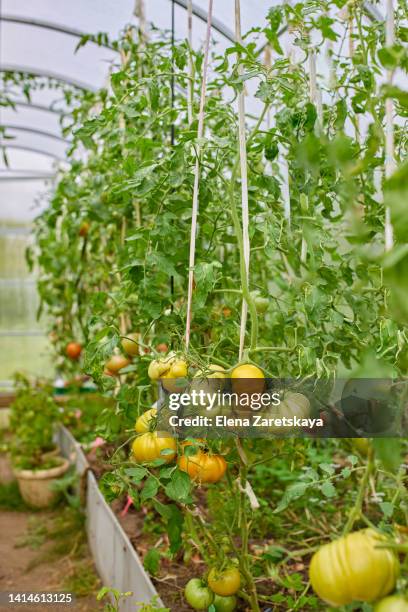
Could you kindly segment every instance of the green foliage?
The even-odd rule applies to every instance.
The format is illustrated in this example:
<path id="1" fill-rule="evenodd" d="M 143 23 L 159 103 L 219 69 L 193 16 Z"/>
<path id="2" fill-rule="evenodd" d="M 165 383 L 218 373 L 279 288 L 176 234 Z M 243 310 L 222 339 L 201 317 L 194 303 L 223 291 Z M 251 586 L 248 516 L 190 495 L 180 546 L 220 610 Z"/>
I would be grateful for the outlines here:
<path id="1" fill-rule="evenodd" d="M 104 612 L 118 612 L 121 601 L 133 595 L 133 592 L 121 592 L 115 588 L 103 587 L 99 592 L 97 596 L 98 601 L 109 598 L 115 603 L 106 603 L 104 607 Z M 170 612 L 170 609 L 161 607 L 157 602 L 157 597 L 154 597 L 150 603 L 139 603 L 135 609 L 139 612 Z"/>
<path id="2" fill-rule="evenodd" d="M 53 465 L 53 459 L 43 455 L 55 448 L 53 442 L 54 427 L 59 418 L 58 409 L 52 397 L 52 389 L 48 383 L 39 381 L 31 382 L 24 375 L 16 374 L 15 379 L 16 397 L 10 408 L 10 427 L 13 434 L 11 449 L 14 462 L 18 467 L 32 469 L 42 467 L 46 468 Z"/>
<path id="3" fill-rule="evenodd" d="M 13 481 L 7 484 L 0 483 L 0 509 L 4 511 L 23 511 L 27 509 L 26 505 L 21 497 L 17 481 Z"/>

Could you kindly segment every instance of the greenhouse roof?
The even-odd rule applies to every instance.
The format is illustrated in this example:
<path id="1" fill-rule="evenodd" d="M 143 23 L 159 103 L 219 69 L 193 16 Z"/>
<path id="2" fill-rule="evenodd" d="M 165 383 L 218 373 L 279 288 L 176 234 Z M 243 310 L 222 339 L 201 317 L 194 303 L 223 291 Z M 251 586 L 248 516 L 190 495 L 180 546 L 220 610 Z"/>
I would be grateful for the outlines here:
<path id="1" fill-rule="evenodd" d="M 54 175 L 57 162 L 63 161 L 70 141 L 62 135 L 60 119 L 66 109 L 60 91 L 52 86 L 52 80 L 72 88 L 95 90 L 106 84 L 110 67 L 116 56 L 115 52 L 107 45 L 88 44 L 76 50 L 78 43 L 84 34 L 105 32 L 112 38 L 130 22 L 136 22 L 135 0 L 39 0 L 34 3 L 30 0 L 1 0 L 0 5 L 0 73 L 23 73 L 44 79 L 43 87 L 33 92 L 28 100 L 18 82 L 5 84 L 3 92 L 13 101 L 14 107 L 1 107 L 0 124 L 8 135 L 2 143 L 7 149 L 7 164 L 3 158 L 0 167 L 0 196 L 2 203 L 2 215 L 20 221 L 33 216 L 32 206 L 33 194 L 41 190 L 45 181 Z M 160 29 L 170 30 L 173 22 L 176 39 L 185 38 L 187 34 L 187 0 L 150 0 L 144 3 L 146 20 Z M 213 10 L 213 37 L 221 50 L 227 48 L 234 36 L 234 0 L 215 0 Z M 242 0 L 242 28 L 244 32 L 263 23 L 271 4 L 278 4 L 277 0 Z M 193 36 L 196 47 L 201 45 L 205 34 L 208 0 L 193 0 Z M 377 8 L 367 3 L 366 12 L 372 18 L 381 20 L 384 7 Z"/>

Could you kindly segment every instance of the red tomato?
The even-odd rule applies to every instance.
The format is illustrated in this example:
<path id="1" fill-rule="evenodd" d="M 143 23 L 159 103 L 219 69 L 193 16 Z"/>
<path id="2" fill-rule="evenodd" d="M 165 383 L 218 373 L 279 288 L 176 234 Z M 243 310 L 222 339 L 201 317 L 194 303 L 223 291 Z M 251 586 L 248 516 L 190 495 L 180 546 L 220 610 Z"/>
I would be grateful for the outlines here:
<path id="1" fill-rule="evenodd" d="M 80 356 L 82 351 L 82 345 L 77 342 L 70 342 L 66 347 L 66 354 L 69 358 L 73 360 L 77 360 Z"/>

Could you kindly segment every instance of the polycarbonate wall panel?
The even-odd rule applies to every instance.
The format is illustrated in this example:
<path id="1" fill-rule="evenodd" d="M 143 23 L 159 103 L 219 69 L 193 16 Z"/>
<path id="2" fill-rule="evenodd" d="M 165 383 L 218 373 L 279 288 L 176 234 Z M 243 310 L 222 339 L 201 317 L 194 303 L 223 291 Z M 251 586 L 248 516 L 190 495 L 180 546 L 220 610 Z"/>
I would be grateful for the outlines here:
<path id="1" fill-rule="evenodd" d="M 16 145 L 20 147 L 38 148 L 45 152 L 50 154 L 50 155 L 62 160 L 65 158 L 65 153 L 67 146 L 67 142 L 60 141 L 43 134 L 20 131 L 21 130 L 7 129 L 7 136 L 13 140 L 7 140 L 7 146 L 12 145 Z"/>
<path id="2" fill-rule="evenodd" d="M 59 137 L 61 136 L 61 129 L 60 118 L 57 113 L 53 113 L 43 110 L 39 110 L 35 108 L 17 106 L 16 108 L 2 108 L 1 113 L 1 122 L 2 126 L 17 126 L 21 128 L 33 128 L 53 134 Z"/>
<path id="3" fill-rule="evenodd" d="M 16 371 L 25 371 L 39 375 L 52 374 L 51 365 L 47 347 L 47 339 L 43 330 L 43 323 L 39 323 L 36 318 L 39 301 L 34 277 L 30 275 L 25 262 L 25 249 L 30 244 L 29 228 L 25 226 L 17 227 L 8 227 L 0 223 L 0 383 L 0 389 L 3 381 L 10 380 Z"/>
<path id="4" fill-rule="evenodd" d="M 0 154 L 0 169 L 3 170 L 7 168 L 14 168 L 19 170 L 24 169 L 29 169 L 46 172 L 49 172 L 53 170 L 55 166 L 55 161 L 50 157 L 46 155 L 42 155 L 28 151 L 12 149 L 11 148 L 7 150 L 7 155 L 8 167 L 6 164 L 3 156 Z M 0 223 L 1 221 L 1 212 L 0 214 Z"/>
<path id="5" fill-rule="evenodd" d="M 21 103 L 18 109 L 23 108 L 27 104 L 31 104 L 37 106 L 41 106 L 54 109 L 61 112 L 68 111 L 66 103 L 64 98 L 62 92 L 57 90 L 53 87 L 49 87 L 45 82 L 43 89 L 34 89 L 30 91 L 30 98 L 29 102 L 23 94 L 20 87 L 8 84 L 4 91 L 8 98 L 15 102 Z"/>
<path id="6" fill-rule="evenodd" d="M 17 180 L 9 181 L 0 180 L 0 227 L 4 224 L 24 224 L 34 219 L 47 205 L 46 195 L 49 191 L 50 181 L 28 181 L 16 179 Z"/>

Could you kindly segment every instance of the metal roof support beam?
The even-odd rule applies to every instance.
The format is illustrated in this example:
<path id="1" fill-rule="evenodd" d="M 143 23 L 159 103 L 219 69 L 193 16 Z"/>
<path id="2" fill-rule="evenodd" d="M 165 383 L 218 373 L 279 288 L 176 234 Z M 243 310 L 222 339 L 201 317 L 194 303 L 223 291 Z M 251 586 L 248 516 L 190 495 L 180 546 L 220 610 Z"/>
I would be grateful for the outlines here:
<path id="1" fill-rule="evenodd" d="M 12 15 L 3 15 L 0 16 L 0 20 L 5 22 L 42 28 L 60 33 L 81 39 L 87 34 L 80 30 L 61 25 L 54 22 L 47 21 L 30 18 L 30 19 Z M 114 50 L 110 45 L 101 44 L 100 46 Z"/>
<path id="2" fill-rule="evenodd" d="M 63 83 L 80 90 L 96 92 L 97 88 L 89 84 L 73 79 L 52 71 L 41 70 L 28 67 L 10 64 L 1 64 L 0 68 L 0 72 L 13 72 L 22 74 L 26 74 L 30 76 L 48 78 Z"/>
<path id="3" fill-rule="evenodd" d="M 19 175 L 19 174 L 23 175 L 26 174 L 33 175 L 41 177 L 50 173 L 48 172 L 35 169 L 21 169 L 8 167 L 6 168 L 0 168 L 0 176 L 3 175 L 15 174 Z"/>
<path id="4" fill-rule="evenodd" d="M 2 149 L 6 151 L 9 149 L 26 151 L 40 155 L 46 156 L 52 158 L 57 161 L 62 162 L 68 161 L 65 158 L 61 157 L 54 153 L 38 148 L 29 146 L 14 144 L 2 143 L 4 144 L 0 144 L 0 150 Z"/>
<path id="5" fill-rule="evenodd" d="M 14 176 L 10 175 L 3 175 L 0 172 L 0 183 L 3 182 L 29 181 L 42 181 L 56 179 L 55 174 L 45 173 L 43 175 L 35 174 L 18 175 Z"/>
<path id="6" fill-rule="evenodd" d="M 232 42 L 235 42 L 234 32 L 224 25 L 219 19 L 213 18 L 212 21 L 212 28 L 217 31 Z M 207 11 L 198 6 L 193 3 L 192 11 L 195 16 L 206 23 L 207 23 Z M 174 0 L 176 4 L 180 6 L 185 9 L 187 9 L 187 0 Z"/>
<path id="7" fill-rule="evenodd" d="M 56 140 L 67 144 L 67 145 L 73 142 L 61 136 L 47 131 L 35 128 L 32 128 L 28 126 L 20 126 L 12 124 L 6 124 L 2 123 L 1 126 L 7 129 L 18 131 L 26 132 L 38 135 Z"/>
<path id="8" fill-rule="evenodd" d="M 4 108 L 13 110 L 14 107 L 18 107 L 29 108 L 35 110 L 57 114 L 61 116 L 68 116 L 70 112 L 59 109 L 53 108 L 52 106 L 48 106 L 40 104 L 23 101 L 13 99 L 9 98 L 11 104 L 7 106 L 3 107 Z"/>

